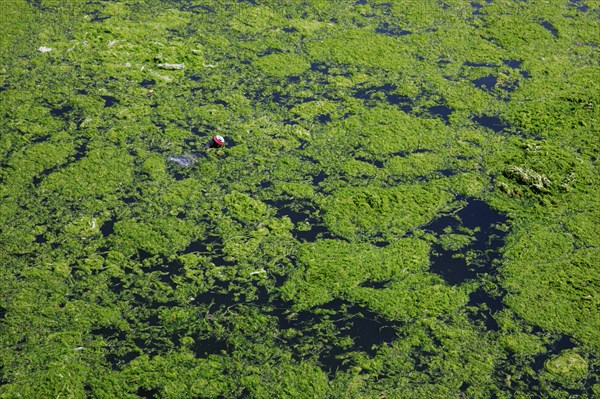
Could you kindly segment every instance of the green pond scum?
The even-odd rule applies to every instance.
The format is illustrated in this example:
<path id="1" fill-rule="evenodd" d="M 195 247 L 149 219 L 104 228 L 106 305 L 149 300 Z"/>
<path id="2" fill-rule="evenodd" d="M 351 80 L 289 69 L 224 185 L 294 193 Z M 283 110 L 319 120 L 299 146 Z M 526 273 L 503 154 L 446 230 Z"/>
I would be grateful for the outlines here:
<path id="1" fill-rule="evenodd" d="M 0 399 L 87 398 L 290 398 L 428 398 L 600 398 L 600 3 L 590 0 L 316 0 L 296 1 L 138 0 L 104 1 L 10 0 L 0 6 Z M 225 148 L 204 149 L 213 134 L 225 137 Z"/>

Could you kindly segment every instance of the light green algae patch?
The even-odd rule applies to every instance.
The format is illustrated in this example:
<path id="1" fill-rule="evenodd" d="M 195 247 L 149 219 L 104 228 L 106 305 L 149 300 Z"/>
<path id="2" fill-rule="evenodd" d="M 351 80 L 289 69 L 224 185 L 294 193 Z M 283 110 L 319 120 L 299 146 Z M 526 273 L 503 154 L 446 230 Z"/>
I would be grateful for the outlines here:
<path id="1" fill-rule="evenodd" d="M 293 76 L 297 76 L 309 68 L 310 64 L 302 57 L 294 54 L 283 54 L 277 53 L 262 57 L 256 61 L 256 65 L 270 75 L 278 77 Z"/>
<path id="2" fill-rule="evenodd" d="M 392 245 L 382 249 L 366 244 L 351 244 L 336 240 L 323 240 L 302 246 L 299 256 L 299 267 L 291 276 L 283 288 L 284 299 L 296 301 L 298 308 L 303 309 L 324 304 L 336 298 L 343 298 L 361 290 L 359 286 L 362 282 L 373 281 L 382 281 L 402 279 L 411 274 L 424 270 L 427 265 L 429 247 L 424 241 L 412 239 L 398 240 Z"/>
<path id="3" fill-rule="evenodd" d="M 545 366 L 546 370 L 556 375 L 572 379 L 579 379 L 585 376 L 588 370 L 588 364 L 586 360 L 582 358 L 579 354 L 571 352 L 565 352 L 546 362 Z"/>
<path id="4" fill-rule="evenodd" d="M 328 226 L 334 233 L 351 240 L 364 236 L 370 237 L 378 233 L 399 237 L 405 234 L 407 230 L 414 229 L 429 222 L 434 216 L 446 203 L 450 198 L 449 194 L 433 189 L 429 189 L 420 185 L 402 185 L 395 188 L 378 189 L 356 188 L 339 190 L 328 197 L 324 219 Z"/>

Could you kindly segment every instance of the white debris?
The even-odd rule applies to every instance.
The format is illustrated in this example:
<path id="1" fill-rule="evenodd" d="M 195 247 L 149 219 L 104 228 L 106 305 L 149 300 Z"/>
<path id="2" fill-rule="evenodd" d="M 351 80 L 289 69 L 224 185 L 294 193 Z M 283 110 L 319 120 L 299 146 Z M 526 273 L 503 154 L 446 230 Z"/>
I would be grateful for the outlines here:
<path id="1" fill-rule="evenodd" d="M 248 275 L 255 275 L 259 274 L 266 273 L 265 269 L 263 268 L 258 270 L 248 273 L 250 274 Z"/>
<path id="2" fill-rule="evenodd" d="M 216 66 L 217 65 L 203 63 L 203 66 L 207 68 L 215 68 Z"/>
<path id="3" fill-rule="evenodd" d="M 43 46 L 42 46 L 38 48 L 38 51 L 42 53 L 44 53 L 52 51 L 52 48 L 47 47 Z"/>
<path id="4" fill-rule="evenodd" d="M 163 64 L 158 64 L 157 66 L 160 68 L 171 70 L 180 70 L 184 69 L 184 64 L 173 64 L 165 63 Z"/>
<path id="5" fill-rule="evenodd" d="M 109 48 L 114 46 L 117 42 L 117 40 L 113 40 L 109 42 L 108 45 Z"/>
<path id="6" fill-rule="evenodd" d="M 84 347 L 80 347 L 82 346 L 74 348 L 75 351 L 79 351 L 84 349 Z"/>
<path id="7" fill-rule="evenodd" d="M 154 71 L 149 72 L 154 76 L 158 77 L 168 82 L 171 82 L 173 79 L 171 77 L 164 75 L 162 75 Z"/>
<path id="8" fill-rule="evenodd" d="M 84 121 L 80 124 L 80 127 L 84 127 L 88 125 L 89 123 L 93 121 L 93 119 L 89 117 L 86 117 Z"/>

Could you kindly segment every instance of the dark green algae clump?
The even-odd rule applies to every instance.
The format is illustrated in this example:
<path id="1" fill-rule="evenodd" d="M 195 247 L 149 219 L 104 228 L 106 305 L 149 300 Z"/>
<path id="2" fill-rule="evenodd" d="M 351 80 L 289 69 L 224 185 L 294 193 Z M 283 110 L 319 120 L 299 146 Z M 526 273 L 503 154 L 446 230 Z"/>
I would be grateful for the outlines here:
<path id="1" fill-rule="evenodd" d="M 468 2 L 333 1 L 283 2 L 151 1 L 69 2 L 16 1 L 2 7 L 0 47 L 0 286 L 0 398 L 455 398 L 590 398 L 599 396 L 600 315 L 598 135 L 600 131 L 599 6 L 586 1 Z M 206 151 L 203 144 L 214 134 L 224 135 L 226 148 Z M 173 157 L 195 159 L 187 166 L 168 161 Z"/>

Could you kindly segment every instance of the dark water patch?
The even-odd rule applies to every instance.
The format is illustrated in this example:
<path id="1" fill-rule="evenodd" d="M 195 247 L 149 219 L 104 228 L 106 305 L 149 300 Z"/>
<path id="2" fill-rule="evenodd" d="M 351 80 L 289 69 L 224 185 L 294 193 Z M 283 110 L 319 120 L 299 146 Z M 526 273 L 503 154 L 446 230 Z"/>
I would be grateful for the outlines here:
<path id="1" fill-rule="evenodd" d="M 537 372 L 541 371 L 543 369 L 546 362 L 549 358 L 560 353 L 561 351 L 575 348 L 576 345 L 573 343 L 572 338 L 566 335 L 559 335 L 550 343 L 546 347 L 546 352 L 535 357 L 532 363 L 532 369 Z"/>
<path id="2" fill-rule="evenodd" d="M 295 227 L 292 233 L 295 239 L 301 242 L 314 242 L 318 239 L 325 238 L 335 238 L 321 220 L 317 219 L 314 215 L 317 209 L 309 204 L 301 204 L 290 201 L 263 201 L 268 205 L 277 209 L 276 217 L 280 218 L 286 216 L 294 223 Z"/>
<path id="3" fill-rule="evenodd" d="M 392 84 L 386 84 L 379 86 L 373 86 L 357 90 L 354 95 L 355 98 L 365 100 L 372 100 L 376 96 L 379 100 L 388 92 L 396 90 L 396 85 Z"/>
<path id="4" fill-rule="evenodd" d="M 578 8 L 577 9 L 577 10 L 584 13 L 589 11 L 589 7 L 583 4 L 580 3 L 582 3 L 581 0 L 569 0 L 570 2 L 569 6 Z"/>
<path id="5" fill-rule="evenodd" d="M 106 359 L 115 371 L 116 370 L 120 369 L 128 364 L 140 355 L 139 351 L 134 350 L 130 346 L 129 348 L 125 347 L 127 338 L 126 333 L 121 330 L 114 327 L 102 327 L 91 330 L 89 334 L 101 337 L 110 344 L 111 349 L 107 350 Z"/>
<path id="6" fill-rule="evenodd" d="M 376 289 L 382 289 L 387 287 L 387 285 L 392 281 L 389 279 L 381 281 L 371 281 L 373 280 L 366 281 L 360 284 L 360 287 Z"/>
<path id="7" fill-rule="evenodd" d="M 230 267 L 235 266 L 235 262 L 230 261 L 225 259 L 227 255 L 225 253 L 223 249 L 223 243 L 220 237 L 214 236 L 210 236 L 202 240 L 193 241 L 193 242 L 189 244 L 187 248 L 180 253 L 183 254 L 190 254 L 190 253 L 202 255 L 209 257 L 212 263 L 219 267 Z"/>
<path id="8" fill-rule="evenodd" d="M 0 86 L 0 92 L 6 91 L 9 87 L 8 85 L 3 85 L 5 86 Z"/>
<path id="9" fill-rule="evenodd" d="M 210 236 L 203 240 L 199 240 L 191 242 L 185 250 L 180 253 L 185 254 L 192 254 L 190 253 L 199 254 L 207 254 L 214 253 L 214 251 L 219 251 L 218 247 L 222 246 L 222 242 L 219 237 L 214 236 Z"/>
<path id="10" fill-rule="evenodd" d="M 323 63 L 311 63 L 310 69 L 311 71 L 320 73 L 324 74 L 328 74 L 330 69 L 329 66 Z"/>
<path id="11" fill-rule="evenodd" d="M 100 231 L 105 238 L 106 238 L 113 234 L 114 232 L 114 226 L 117 220 L 114 218 L 104 222 L 100 228 Z"/>
<path id="12" fill-rule="evenodd" d="M 473 80 L 470 81 L 478 88 L 484 90 L 489 91 L 493 90 L 497 83 L 497 77 L 492 75 L 489 75 Z"/>
<path id="13" fill-rule="evenodd" d="M 50 114 L 55 117 L 63 117 L 72 112 L 74 108 L 70 105 L 66 105 L 60 108 L 55 108 L 50 111 Z"/>
<path id="14" fill-rule="evenodd" d="M 452 169 L 440 169 L 442 170 L 438 170 L 435 172 L 445 177 L 450 177 L 456 175 L 458 172 Z"/>
<path id="15" fill-rule="evenodd" d="M 475 157 L 474 156 L 460 155 L 456 155 L 454 158 L 458 160 L 465 161 L 467 161 L 475 159 Z"/>
<path id="16" fill-rule="evenodd" d="M 146 272 L 150 274 L 154 273 L 158 276 L 161 282 L 175 288 L 176 285 L 171 277 L 181 275 L 184 267 L 184 265 L 176 259 L 174 260 L 169 260 L 163 257 L 156 257 L 154 262 Z"/>
<path id="17" fill-rule="evenodd" d="M 480 289 L 471 293 L 469 297 L 469 301 L 468 305 L 477 308 L 471 317 L 476 323 L 480 324 L 488 331 L 497 331 L 499 327 L 498 324 L 493 316 L 504 308 L 503 299 L 504 293 L 497 296 L 494 296 Z"/>
<path id="18" fill-rule="evenodd" d="M 71 163 L 76 162 L 82 159 L 87 153 L 87 142 L 77 146 L 74 153 L 67 162 L 50 168 L 43 171 L 38 175 L 33 178 L 32 182 L 34 186 L 38 186 L 43 180 L 46 177 L 53 173 L 65 168 L 65 167 Z"/>
<path id="19" fill-rule="evenodd" d="M 110 277 L 109 282 L 109 286 L 112 292 L 116 294 L 120 294 L 122 292 L 123 288 L 123 282 L 120 278 L 116 277 Z"/>
<path id="20" fill-rule="evenodd" d="M 220 281 L 216 281 L 209 290 L 201 294 L 197 295 L 193 302 L 195 304 L 209 305 L 209 312 L 213 313 L 219 310 L 225 310 L 236 304 L 247 302 L 245 292 L 239 290 L 240 287 L 236 287 L 228 282 Z"/>
<path id="21" fill-rule="evenodd" d="M 291 330 L 301 332 L 294 338 L 288 338 L 289 347 L 305 346 L 307 345 L 321 347 L 319 359 L 322 369 L 332 375 L 339 371 L 346 371 L 351 365 L 346 356 L 352 352 L 361 351 L 370 356 L 375 355 L 378 346 L 392 342 L 397 336 L 397 329 L 401 327 L 401 323 L 388 320 L 364 307 L 342 300 L 336 299 L 328 303 L 310 310 L 296 313 L 288 312 L 289 304 L 278 302 L 272 304 L 276 307 L 270 312 L 272 316 L 276 317 L 281 330 Z M 352 346 L 344 346 L 336 345 L 333 341 L 339 341 L 345 338 L 351 338 Z M 335 336 L 323 340 L 318 335 L 324 329 L 331 331 Z M 333 329 L 325 327 L 332 325 Z"/>
<path id="22" fill-rule="evenodd" d="M 386 241 L 382 239 L 378 236 L 371 238 L 373 239 L 372 244 L 377 247 L 379 248 L 383 248 L 388 246 L 389 244 L 390 246 L 390 242 Z"/>
<path id="23" fill-rule="evenodd" d="M 327 178 L 329 177 L 329 175 L 323 171 L 320 171 L 318 174 L 313 177 L 313 184 L 314 186 L 318 186 L 321 183 Z"/>
<path id="24" fill-rule="evenodd" d="M 447 106 L 439 105 L 437 106 L 429 107 L 428 110 L 429 113 L 434 116 L 439 117 L 447 123 L 449 121 L 449 117 L 450 115 L 453 111 L 453 109 Z"/>
<path id="25" fill-rule="evenodd" d="M 507 66 L 513 69 L 521 68 L 519 67 L 521 66 L 523 62 L 524 61 L 507 59 L 508 60 L 503 60 L 503 63 Z"/>
<path id="26" fill-rule="evenodd" d="M 445 249 L 441 241 L 432 246 L 430 271 L 439 275 L 451 285 L 457 285 L 467 280 L 472 280 L 482 274 L 493 274 L 496 269 L 495 261 L 499 258 L 502 245 L 507 232 L 497 228 L 506 222 L 507 218 L 491 208 L 484 202 L 480 200 L 469 200 L 466 206 L 450 215 L 441 217 L 424 228 L 442 239 L 452 239 L 452 235 L 444 237 L 449 231 L 458 236 L 460 240 L 460 245 L 447 244 Z M 468 253 L 469 262 L 466 261 Z"/>
<path id="27" fill-rule="evenodd" d="M 497 133 L 501 132 L 508 127 L 498 116 L 482 115 L 481 116 L 473 117 L 473 121 L 482 126 L 490 129 Z"/>
<path id="28" fill-rule="evenodd" d="M 217 355 L 228 352 L 228 346 L 226 341 L 217 339 L 213 337 L 208 338 L 196 339 L 194 343 L 191 347 L 197 358 L 205 358 L 211 355 Z"/>
<path id="29" fill-rule="evenodd" d="M 311 141 L 302 139 L 301 138 L 297 140 L 301 143 L 295 148 L 298 150 L 305 150 L 311 143 Z"/>
<path id="30" fill-rule="evenodd" d="M 436 65 L 440 66 L 441 67 L 446 66 L 452 63 L 451 62 L 449 59 L 447 59 L 445 58 L 441 58 L 437 60 Z"/>
<path id="31" fill-rule="evenodd" d="M 120 103 L 120 101 L 114 97 L 112 96 L 101 96 L 101 98 L 105 101 L 104 108 L 108 108 Z"/>
<path id="32" fill-rule="evenodd" d="M 113 327 L 102 327 L 91 330 L 90 333 L 93 335 L 97 335 L 102 337 L 108 340 L 112 340 L 123 341 L 126 339 L 126 334 L 122 331 Z"/>
<path id="33" fill-rule="evenodd" d="M 556 38 L 558 37 L 558 32 L 556 28 L 548 21 L 543 21 L 539 24 L 546 29 Z"/>
<path id="34" fill-rule="evenodd" d="M 111 18 L 113 16 L 101 16 L 100 17 L 99 12 L 92 12 L 91 15 L 95 15 L 94 16 L 90 21 L 91 22 L 102 22 Z"/>
<path id="35" fill-rule="evenodd" d="M 284 29 L 282 30 L 286 33 L 295 33 L 299 31 L 295 28 L 291 27 L 282 28 Z"/>
<path id="36" fill-rule="evenodd" d="M 131 350 L 124 353 L 119 354 L 111 353 L 106 354 L 106 359 L 111 365 L 114 370 L 118 370 L 124 367 L 139 356 L 141 354 L 137 351 Z"/>
<path id="37" fill-rule="evenodd" d="M 46 243 L 47 241 L 47 240 L 44 234 L 40 234 L 35 236 L 35 242 L 40 245 Z"/>
<path id="38" fill-rule="evenodd" d="M 409 31 L 387 23 L 383 23 L 381 26 L 375 29 L 375 32 L 380 34 L 384 34 L 390 36 L 404 36 L 413 33 Z"/>
<path id="39" fill-rule="evenodd" d="M 137 258 L 139 262 L 143 262 L 153 257 L 154 255 L 146 251 L 139 249 L 138 248 Z"/>
<path id="40" fill-rule="evenodd" d="M 532 77 L 532 75 L 527 71 L 522 70 L 520 71 L 519 72 L 524 79 L 528 79 Z"/>
<path id="41" fill-rule="evenodd" d="M 84 158 L 87 154 L 87 147 L 88 143 L 86 142 L 79 145 L 75 148 L 75 152 L 73 155 L 73 160 L 75 161 L 79 161 Z"/>
<path id="42" fill-rule="evenodd" d="M 376 159 L 368 159 L 364 157 L 359 156 L 355 156 L 355 159 L 362 162 L 370 164 L 380 169 L 384 167 L 384 162 L 380 160 Z"/>
<path id="43" fill-rule="evenodd" d="M 484 6 L 480 4 L 475 2 L 470 2 L 470 4 L 473 10 L 472 11 L 472 15 L 475 16 L 479 15 L 481 14 L 481 10 L 483 7 Z"/>
<path id="44" fill-rule="evenodd" d="M 395 105 L 399 105 L 400 109 L 407 113 L 411 113 L 413 101 L 407 96 L 403 95 L 387 93 L 386 95 L 389 103 Z"/>
<path id="45" fill-rule="evenodd" d="M 128 204 L 132 204 L 138 202 L 138 199 L 134 197 L 124 197 L 121 199 L 124 203 Z"/>
<path id="46" fill-rule="evenodd" d="M 328 123 L 332 121 L 332 119 L 330 115 L 319 115 L 317 118 L 318 122 L 322 124 L 324 124 Z"/>
<path id="47" fill-rule="evenodd" d="M 413 151 L 399 151 L 392 153 L 388 155 L 388 159 L 392 157 L 400 157 L 405 158 L 413 154 L 429 153 L 432 152 L 431 150 L 422 148 L 418 148 Z"/>
<path id="48" fill-rule="evenodd" d="M 355 98 L 367 101 L 386 101 L 390 104 L 398 106 L 403 111 L 407 113 L 411 113 L 414 103 L 414 101 L 408 96 L 395 93 L 393 92 L 398 88 L 393 84 L 384 84 L 386 85 L 368 87 L 357 90 L 354 94 Z"/>
<path id="49" fill-rule="evenodd" d="M 469 62 L 465 62 L 464 65 L 470 67 L 482 67 L 493 68 L 497 66 L 495 64 L 487 63 Z"/>
<path id="50" fill-rule="evenodd" d="M 136 393 L 138 397 L 146 399 L 156 399 L 160 397 L 158 389 L 148 389 L 140 387 L 138 389 Z"/>
<path id="51" fill-rule="evenodd" d="M 33 142 L 31 143 L 41 143 L 46 141 L 50 139 L 52 137 L 49 135 L 42 135 L 44 136 L 37 137 L 31 141 Z"/>
<path id="52" fill-rule="evenodd" d="M 140 84 L 142 87 L 147 88 L 155 86 L 156 82 L 155 80 L 151 79 L 144 79 Z M 194 78 L 192 77 L 191 77 L 192 79 Z"/>

